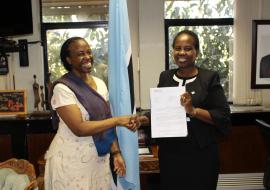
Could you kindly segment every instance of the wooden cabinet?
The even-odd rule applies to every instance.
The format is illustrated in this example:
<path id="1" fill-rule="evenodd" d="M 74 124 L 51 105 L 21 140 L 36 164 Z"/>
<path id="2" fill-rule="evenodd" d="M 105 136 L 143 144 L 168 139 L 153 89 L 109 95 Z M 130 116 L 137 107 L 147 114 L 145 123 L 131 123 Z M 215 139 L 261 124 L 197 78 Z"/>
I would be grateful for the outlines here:
<path id="1" fill-rule="evenodd" d="M 21 158 L 29 160 L 35 167 L 37 175 L 38 177 L 39 173 L 37 161 L 45 152 L 47 150 L 56 131 L 52 129 L 51 125 L 51 121 L 50 117 L 33 117 L 29 118 L 27 117 L 23 118 L 7 117 L 0 119 L 0 148 L 1 152 L 0 157 L 0 162 L 4 161 L 12 157 L 20 159 Z"/>
<path id="2" fill-rule="evenodd" d="M 268 133 L 255 123 L 255 119 L 262 119 L 270 123 L 270 112 L 252 112 L 247 113 L 232 113 L 232 125 L 230 134 L 225 138 L 220 140 L 220 158 L 221 174 L 248 173 L 263 173 L 266 166 L 266 162 L 268 157 L 268 152 L 269 148 L 267 141 L 270 137 L 270 132 Z M 56 132 L 52 127 L 50 117 L 35 117 L 29 118 L 0 118 L 0 162 L 8 159 L 12 157 L 20 158 L 24 158 L 30 161 L 35 167 L 37 175 L 39 175 L 38 160 L 47 150 Z M 140 159 L 141 183 L 144 187 L 146 184 L 149 188 L 141 188 L 144 189 L 151 189 L 151 186 L 157 187 L 159 177 L 158 162 L 157 156 L 153 158 Z"/>

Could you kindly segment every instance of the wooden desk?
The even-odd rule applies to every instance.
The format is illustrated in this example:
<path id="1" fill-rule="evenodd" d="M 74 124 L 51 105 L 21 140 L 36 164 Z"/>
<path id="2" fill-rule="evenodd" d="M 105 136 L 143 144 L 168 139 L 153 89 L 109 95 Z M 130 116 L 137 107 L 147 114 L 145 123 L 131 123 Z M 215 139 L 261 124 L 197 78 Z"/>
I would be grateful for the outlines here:
<path id="1" fill-rule="evenodd" d="M 159 173 L 159 169 L 158 154 L 158 146 L 156 145 L 152 145 L 151 147 L 150 145 L 151 152 L 153 157 L 149 157 L 149 155 L 141 155 L 139 156 L 139 160 L 140 174 L 144 174 Z"/>
<path id="2" fill-rule="evenodd" d="M 232 113 L 232 123 L 231 132 L 228 137 L 220 142 L 220 157 L 221 173 L 224 174 L 247 173 L 253 173 L 264 172 L 268 155 L 268 149 L 266 141 L 263 137 L 261 128 L 256 125 L 255 119 L 261 119 L 269 122 L 270 116 L 270 112 L 250 112 L 248 113 Z M 39 173 L 37 162 L 41 155 L 45 153 L 56 131 L 52 129 L 51 121 L 50 117 L 34 117 L 32 118 L 0 118 L 0 150 L 2 150 L 0 156 L 0 161 L 6 160 L 12 157 L 28 159 L 34 165 L 38 176 Z M 147 185 L 152 183 L 158 187 L 159 179 L 159 174 L 158 159 L 156 155 L 154 158 L 140 158 L 140 163 L 141 185 L 147 187 Z M 144 188 L 148 190 L 151 188 Z M 156 190 L 159 188 L 152 188 Z"/>
<path id="3" fill-rule="evenodd" d="M 146 157 L 140 156 L 139 159 L 140 174 L 144 174 L 159 173 L 159 165 L 158 158 L 156 157 Z"/>
<path id="4" fill-rule="evenodd" d="M 140 156 L 139 160 L 140 174 L 140 178 L 141 190 L 159 190 L 160 186 L 159 177 L 159 164 L 157 156 L 153 157 L 146 157 Z"/>

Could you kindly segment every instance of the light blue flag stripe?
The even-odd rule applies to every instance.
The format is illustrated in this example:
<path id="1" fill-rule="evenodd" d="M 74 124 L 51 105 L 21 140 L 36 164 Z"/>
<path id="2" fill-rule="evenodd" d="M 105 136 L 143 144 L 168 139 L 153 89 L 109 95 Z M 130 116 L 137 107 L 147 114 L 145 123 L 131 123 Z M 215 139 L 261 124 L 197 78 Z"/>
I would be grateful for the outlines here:
<path id="1" fill-rule="evenodd" d="M 109 77 L 109 86 L 110 100 L 112 107 L 112 112 L 114 116 L 128 115 L 132 113 L 129 81 L 128 70 L 128 66 L 131 56 L 131 46 L 129 24 L 128 18 L 127 5 L 126 0 L 110 0 L 109 9 L 109 60 L 108 64 L 109 68 L 108 79 Z M 125 178 L 118 178 L 118 182 L 124 190 L 140 190 L 139 171 L 138 144 L 138 137 L 137 132 L 134 133 L 125 128 L 121 127 L 117 127 L 117 133 L 120 146 L 126 164 L 127 172 Z"/>

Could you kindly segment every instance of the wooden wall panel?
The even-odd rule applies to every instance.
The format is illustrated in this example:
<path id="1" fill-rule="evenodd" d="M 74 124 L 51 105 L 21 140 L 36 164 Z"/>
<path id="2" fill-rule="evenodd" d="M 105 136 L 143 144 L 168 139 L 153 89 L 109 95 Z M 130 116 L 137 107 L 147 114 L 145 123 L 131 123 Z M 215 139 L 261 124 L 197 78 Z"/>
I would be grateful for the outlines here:
<path id="1" fill-rule="evenodd" d="M 225 174 L 228 173 L 251 173 L 264 172 L 265 167 L 268 156 L 268 147 L 265 140 L 264 135 L 262 132 L 261 128 L 255 125 L 242 125 L 244 126 L 238 125 L 240 126 L 233 126 L 231 132 L 227 138 L 220 142 L 220 155 L 221 173 Z"/>
<path id="2" fill-rule="evenodd" d="M 38 165 L 37 161 L 44 155 L 48 148 L 55 134 L 53 133 L 41 134 L 29 134 L 27 135 L 28 153 L 28 159 L 32 164 L 33 162 L 37 175 L 38 176 L 39 176 L 39 172 Z"/>
<path id="3" fill-rule="evenodd" d="M 4 135 L 0 134 L 0 162 L 2 162 L 12 157 L 12 150 L 11 139 L 11 135 Z"/>

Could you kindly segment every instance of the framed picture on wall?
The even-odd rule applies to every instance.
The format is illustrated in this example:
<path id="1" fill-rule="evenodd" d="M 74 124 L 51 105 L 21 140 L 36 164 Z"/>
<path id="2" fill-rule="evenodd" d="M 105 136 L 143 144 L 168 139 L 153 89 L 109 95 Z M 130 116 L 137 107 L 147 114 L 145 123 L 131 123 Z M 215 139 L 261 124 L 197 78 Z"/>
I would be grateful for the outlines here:
<path id="1" fill-rule="evenodd" d="M 252 57 L 251 78 L 251 88 L 254 89 L 269 89 L 270 87 L 270 33 L 270 20 L 253 20 L 252 27 Z"/>
<path id="2" fill-rule="evenodd" d="M 26 91 L 24 90 L 0 90 L 0 115 L 15 115 L 26 114 L 27 112 L 27 106 Z"/>

